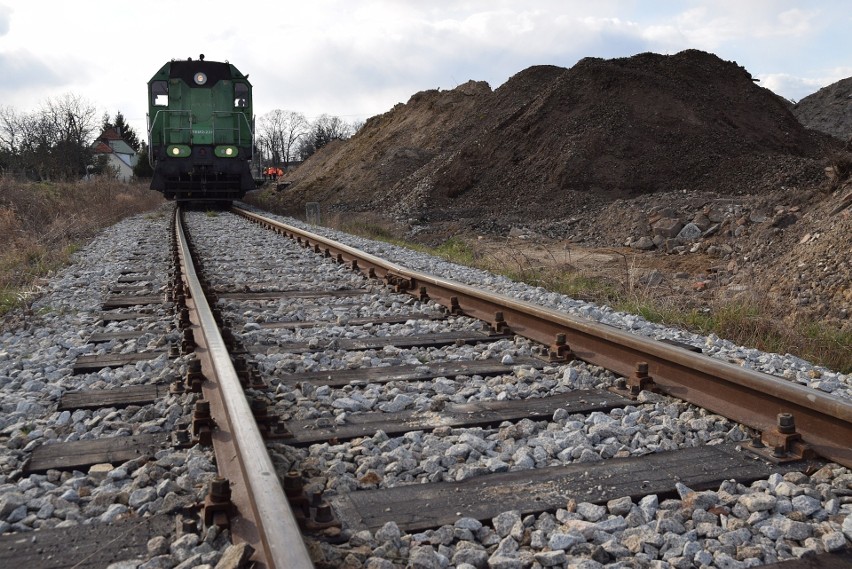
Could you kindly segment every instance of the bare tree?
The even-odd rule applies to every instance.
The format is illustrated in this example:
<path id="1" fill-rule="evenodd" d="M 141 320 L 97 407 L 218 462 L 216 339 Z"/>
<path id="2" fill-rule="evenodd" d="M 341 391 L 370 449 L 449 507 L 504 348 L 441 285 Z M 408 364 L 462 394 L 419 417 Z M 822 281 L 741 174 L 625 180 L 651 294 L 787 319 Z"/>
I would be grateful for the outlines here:
<path id="1" fill-rule="evenodd" d="M 339 117 L 326 114 L 322 114 L 312 123 L 309 137 L 305 137 L 299 142 L 298 151 L 301 159 L 305 160 L 318 150 L 332 141 L 338 139 L 346 139 L 353 135 L 353 126 L 345 122 Z"/>
<path id="2" fill-rule="evenodd" d="M 42 108 L 41 114 L 53 127 L 51 134 L 54 140 L 54 170 L 57 175 L 66 179 L 76 177 L 86 173 L 86 164 L 90 161 L 91 155 L 89 145 L 98 126 L 95 107 L 90 103 L 78 95 L 68 93 L 54 99 L 47 99 Z"/>
<path id="3" fill-rule="evenodd" d="M 0 148 L 3 152 L 5 167 L 38 179 L 62 178 L 67 179 L 83 175 L 91 158 L 90 144 L 97 125 L 95 107 L 77 95 L 67 94 L 55 99 L 47 99 L 39 110 L 29 113 L 18 113 L 10 107 L 0 107 Z"/>
<path id="4" fill-rule="evenodd" d="M 19 149 L 19 145 L 21 137 L 19 123 L 20 119 L 14 108 L 7 106 L 0 106 L 0 149 L 12 155 L 18 154 Z"/>
<path id="5" fill-rule="evenodd" d="M 277 109 L 260 117 L 257 139 L 258 145 L 262 147 L 272 163 L 277 167 L 282 164 L 286 165 L 292 161 L 296 153 L 296 147 L 298 140 L 309 133 L 309 123 L 302 113 Z"/>
<path id="6" fill-rule="evenodd" d="M 313 125 L 314 147 L 318 150 L 333 140 L 338 139 L 345 139 L 351 136 L 351 127 L 339 117 L 322 114 L 316 120 Z"/>

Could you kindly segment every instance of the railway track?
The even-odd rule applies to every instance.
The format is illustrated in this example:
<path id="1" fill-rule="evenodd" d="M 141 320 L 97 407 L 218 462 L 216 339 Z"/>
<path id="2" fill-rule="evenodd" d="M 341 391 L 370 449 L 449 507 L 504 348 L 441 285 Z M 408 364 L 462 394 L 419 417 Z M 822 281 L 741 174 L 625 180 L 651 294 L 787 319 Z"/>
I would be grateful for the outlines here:
<path id="1" fill-rule="evenodd" d="M 252 544 L 254 563 L 269 567 L 400 566 L 561 567 L 581 560 L 588 566 L 701 566 L 749 566 L 831 552 L 826 564 L 842 559 L 850 500 L 850 404 L 783 380 L 712 359 L 690 347 L 648 340 L 513 299 L 408 269 L 241 209 L 238 214 L 274 231 L 263 231 L 229 214 L 188 213 L 189 237 L 176 237 L 176 255 L 185 262 L 169 293 L 180 314 L 171 357 L 185 360 L 186 373 L 170 387 L 171 397 L 184 396 L 195 411 L 182 439 L 215 448 L 218 477 L 209 480 L 201 516 L 206 527 L 227 527 L 239 542 Z M 81 372 L 94 365 L 97 358 L 77 358 Z M 129 352 L 109 365 L 121 366 L 134 358 Z M 191 242 L 196 260 L 189 263 Z"/>

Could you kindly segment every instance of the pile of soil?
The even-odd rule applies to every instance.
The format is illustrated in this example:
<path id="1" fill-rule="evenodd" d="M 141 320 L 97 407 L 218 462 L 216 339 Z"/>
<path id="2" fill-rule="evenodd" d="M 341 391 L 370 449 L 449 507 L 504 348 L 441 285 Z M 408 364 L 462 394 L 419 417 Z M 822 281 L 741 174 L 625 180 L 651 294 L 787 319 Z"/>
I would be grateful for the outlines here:
<path id="1" fill-rule="evenodd" d="M 852 78 L 846 78 L 823 88 L 816 92 L 802 99 L 793 107 L 792 112 L 802 124 L 810 128 L 830 134 L 842 140 L 852 142 Z"/>
<path id="2" fill-rule="evenodd" d="M 508 239 L 535 249 L 583 249 L 595 260 L 594 249 L 605 249 L 628 261 L 630 278 L 637 286 L 652 283 L 693 295 L 752 293 L 771 295 L 780 302 L 849 326 L 852 311 L 850 222 L 845 170 L 834 169 L 835 180 L 826 179 L 827 160 L 844 152 L 841 140 L 803 126 L 792 112 L 790 103 L 758 85 L 744 68 L 705 52 L 690 50 L 669 56 L 646 53 L 622 59 L 583 59 L 570 69 L 539 65 L 520 72 L 493 92 L 487 83 L 471 81 L 449 91 L 422 91 L 384 114 L 369 119 L 355 137 L 328 145 L 287 177 L 288 188 L 269 197 L 291 214 L 301 215 L 306 202 L 319 202 L 324 212 L 372 212 L 406 227 L 410 237 L 435 244 L 452 235 L 470 235 L 504 248 Z"/>

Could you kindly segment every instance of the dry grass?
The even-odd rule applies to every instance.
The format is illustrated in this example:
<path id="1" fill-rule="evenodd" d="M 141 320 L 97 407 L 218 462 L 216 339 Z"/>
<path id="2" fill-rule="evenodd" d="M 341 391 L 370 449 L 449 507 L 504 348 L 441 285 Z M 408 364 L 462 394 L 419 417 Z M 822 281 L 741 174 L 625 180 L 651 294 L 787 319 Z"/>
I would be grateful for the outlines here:
<path id="1" fill-rule="evenodd" d="M 625 258 L 616 267 L 594 272 L 580 269 L 551 253 L 550 259 L 533 258 L 520 248 L 506 247 L 499 257 L 477 249 L 476 243 L 453 237 L 435 249 L 403 242 L 393 237 L 393 229 L 373 219 L 369 223 L 350 221 L 337 227 L 341 230 L 391 242 L 436 255 L 457 263 L 476 267 L 506 276 L 515 280 L 580 299 L 610 306 L 617 310 L 642 316 L 649 321 L 688 330 L 703 335 L 715 334 L 737 344 L 775 353 L 789 353 L 840 372 L 852 374 L 852 333 L 833 328 L 820 321 L 808 320 L 802 317 L 791 321 L 788 313 L 775 306 L 764 296 L 742 296 L 735 299 L 719 296 L 698 303 L 691 294 L 673 295 L 667 290 L 634 282 L 629 260 Z"/>
<path id="2" fill-rule="evenodd" d="M 127 216 L 152 210 L 164 202 L 161 195 L 148 189 L 146 182 L 126 184 L 103 178 L 78 183 L 33 183 L 0 176 L 0 314 L 4 314 L 13 307 L 26 303 L 36 288 L 40 279 L 67 263 L 71 254 L 100 231 Z"/>

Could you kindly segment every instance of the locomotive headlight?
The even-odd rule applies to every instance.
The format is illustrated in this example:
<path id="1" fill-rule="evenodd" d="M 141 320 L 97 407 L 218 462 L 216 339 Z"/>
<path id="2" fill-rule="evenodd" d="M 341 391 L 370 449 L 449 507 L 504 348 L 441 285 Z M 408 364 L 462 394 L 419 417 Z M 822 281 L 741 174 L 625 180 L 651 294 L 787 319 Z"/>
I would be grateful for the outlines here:
<path id="1" fill-rule="evenodd" d="M 191 150 L 189 146 L 185 145 L 169 145 L 166 151 L 168 156 L 173 158 L 178 157 L 182 158 L 187 157 L 191 155 Z"/>
<path id="2" fill-rule="evenodd" d="M 206 74 L 202 72 L 199 72 L 194 75 L 194 80 L 197 85 L 203 85 L 207 82 L 207 78 Z"/>
<path id="3" fill-rule="evenodd" d="M 232 158 L 238 156 L 238 149 L 234 146 L 217 146 L 214 151 L 216 156 L 224 158 Z"/>

